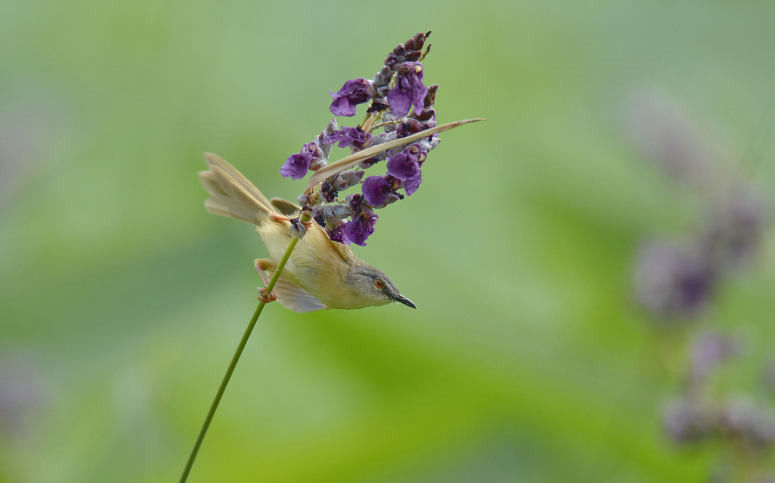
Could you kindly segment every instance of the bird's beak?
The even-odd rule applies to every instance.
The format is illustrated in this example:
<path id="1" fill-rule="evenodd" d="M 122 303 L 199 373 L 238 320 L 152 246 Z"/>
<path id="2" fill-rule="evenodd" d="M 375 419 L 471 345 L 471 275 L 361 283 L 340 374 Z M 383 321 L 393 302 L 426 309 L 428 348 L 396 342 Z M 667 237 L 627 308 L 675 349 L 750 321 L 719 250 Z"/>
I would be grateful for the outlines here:
<path id="1" fill-rule="evenodd" d="M 412 301 L 405 297 L 399 294 L 400 295 L 395 296 L 394 300 L 414 309 L 416 309 L 416 306 Z"/>

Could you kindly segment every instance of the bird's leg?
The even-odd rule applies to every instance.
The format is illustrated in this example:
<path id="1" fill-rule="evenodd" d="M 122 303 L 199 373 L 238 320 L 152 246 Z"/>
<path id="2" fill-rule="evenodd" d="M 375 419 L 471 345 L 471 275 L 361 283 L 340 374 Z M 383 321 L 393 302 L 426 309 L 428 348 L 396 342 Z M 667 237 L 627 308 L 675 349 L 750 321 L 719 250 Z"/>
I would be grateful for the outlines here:
<path id="1" fill-rule="evenodd" d="M 274 267 L 274 263 L 269 260 L 263 259 L 257 259 L 253 262 L 255 267 L 265 285 L 270 284 L 263 270 L 269 269 Z M 258 300 L 264 303 L 269 303 L 276 300 L 277 296 L 268 291 L 266 287 L 261 287 L 257 288 L 259 293 Z"/>
<path id="2" fill-rule="evenodd" d="M 279 222 L 289 222 L 292 220 L 288 216 L 282 215 L 274 212 L 270 214 L 270 218 L 272 221 Z M 311 227 L 311 223 L 312 222 L 308 221 L 306 222 L 302 222 L 304 226 L 308 229 Z"/>
<path id="3" fill-rule="evenodd" d="M 274 212 L 270 214 L 270 218 L 272 221 L 279 222 L 286 222 L 290 221 L 290 218 L 284 215 L 279 214 Z"/>

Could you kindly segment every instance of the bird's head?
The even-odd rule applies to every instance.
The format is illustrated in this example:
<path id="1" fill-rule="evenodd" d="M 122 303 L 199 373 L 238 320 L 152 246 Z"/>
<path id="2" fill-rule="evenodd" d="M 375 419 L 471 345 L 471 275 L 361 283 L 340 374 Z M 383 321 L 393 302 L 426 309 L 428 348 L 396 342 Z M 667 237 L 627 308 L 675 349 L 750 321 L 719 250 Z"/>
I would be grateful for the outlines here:
<path id="1" fill-rule="evenodd" d="M 382 305 L 393 302 L 398 302 L 416 309 L 416 305 L 409 299 L 401 295 L 395 285 L 385 273 L 378 269 L 370 265 L 363 263 L 359 263 L 351 266 L 347 273 L 346 282 L 362 302 L 364 307 Z"/>

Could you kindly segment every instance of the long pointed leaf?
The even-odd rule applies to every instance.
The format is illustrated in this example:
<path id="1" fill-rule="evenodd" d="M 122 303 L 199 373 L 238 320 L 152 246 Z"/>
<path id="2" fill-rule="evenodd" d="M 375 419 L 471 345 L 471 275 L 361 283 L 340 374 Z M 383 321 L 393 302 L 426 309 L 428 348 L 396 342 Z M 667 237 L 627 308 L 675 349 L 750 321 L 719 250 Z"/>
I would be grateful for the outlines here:
<path id="1" fill-rule="evenodd" d="M 307 187 L 307 191 L 326 179 L 342 171 L 351 167 L 359 162 L 390 149 L 404 145 L 423 138 L 467 124 L 484 120 L 483 117 L 452 122 L 441 125 L 413 134 L 409 136 L 373 146 L 355 153 L 325 167 L 317 171 L 310 179 Z"/>

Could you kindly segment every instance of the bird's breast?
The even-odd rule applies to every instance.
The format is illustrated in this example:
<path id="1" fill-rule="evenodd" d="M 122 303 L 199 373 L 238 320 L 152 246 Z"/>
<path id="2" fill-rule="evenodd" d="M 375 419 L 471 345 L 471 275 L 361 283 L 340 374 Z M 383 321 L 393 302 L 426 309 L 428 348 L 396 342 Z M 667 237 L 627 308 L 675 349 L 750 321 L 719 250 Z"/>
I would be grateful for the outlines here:
<path id="1" fill-rule="evenodd" d="M 345 280 L 347 264 L 331 245 L 331 241 L 323 230 L 313 224 L 304 237 L 298 242 L 285 267 L 282 277 L 304 290 L 327 306 L 333 308 L 346 308 L 341 304 L 353 297 Z M 257 231 L 266 245 L 270 258 L 278 265 L 291 241 L 288 222 L 268 222 L 259 227 Z"/>

